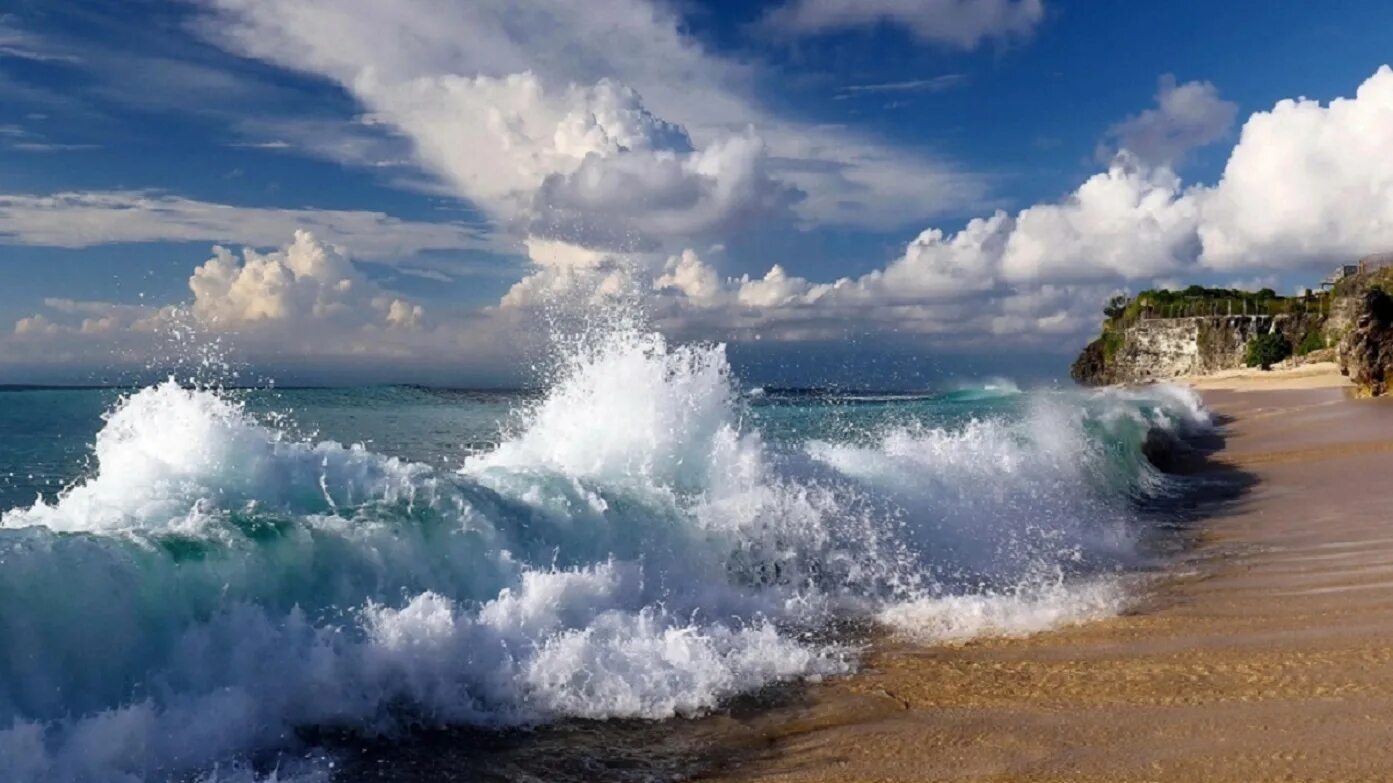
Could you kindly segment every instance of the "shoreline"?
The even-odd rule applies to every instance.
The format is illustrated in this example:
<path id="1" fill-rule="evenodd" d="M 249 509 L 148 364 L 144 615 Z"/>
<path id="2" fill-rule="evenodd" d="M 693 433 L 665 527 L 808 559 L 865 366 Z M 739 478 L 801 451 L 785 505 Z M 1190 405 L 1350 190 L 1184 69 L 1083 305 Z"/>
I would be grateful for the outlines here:
<path id="1" fill-rule="evenodd" d="M 1222 443 L 1200 475 L 1251 477 L 1243 497 L 1212 510 L 1197 527 L 1198 541 L 1123 615 L 1020 638 L 984 639 L 952 647 L 926 647 L 889 639 L 872 650 L 859 674 L 807 689 L 806 701 L 743 722 L 762 749 L 702 781 L 1147 781 L 1380 780 L 1393 765 L 1393 552 L 1393 527 L 1384 459 L 1393 452 L 1393 404 L 1351 398 L 1348 381 L 1326 364 L 1268 372 L 1246 371 L 1190 381 L 1222 424 Z"/>

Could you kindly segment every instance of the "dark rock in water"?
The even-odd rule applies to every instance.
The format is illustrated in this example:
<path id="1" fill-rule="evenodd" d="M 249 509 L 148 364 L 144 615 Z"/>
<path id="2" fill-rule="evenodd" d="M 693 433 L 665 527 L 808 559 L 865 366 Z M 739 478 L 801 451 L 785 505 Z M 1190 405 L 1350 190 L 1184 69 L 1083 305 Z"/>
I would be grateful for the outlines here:
<path id="1" fill-rule="evenodd" d="M 1393 377 L 1393 298 L 1380 288 L 1371 288 L 1364 292 L 1354 328 L 1343 337 L 1339 346 L 1338 355 L 1341 372 L 1351 378 L 1362 396 L 1378 397 L 1388 393 L 1390 381 Z"/>
<path id="2" fill-rule="evenodd" d="M 1152 428 L 1148 432 L 1141 448 L 1143 454 L 1154 467 L 1164 473 L 1176 474 L 1190 472 L 1199 458 L 1198 451 L 1172 432 L 1157 428 Z"/>

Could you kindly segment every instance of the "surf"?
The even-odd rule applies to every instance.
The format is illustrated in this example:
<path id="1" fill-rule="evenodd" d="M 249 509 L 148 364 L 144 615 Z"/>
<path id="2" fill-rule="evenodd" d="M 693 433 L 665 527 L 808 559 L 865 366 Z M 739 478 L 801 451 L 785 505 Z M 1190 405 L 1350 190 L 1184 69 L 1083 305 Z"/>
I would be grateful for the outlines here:
<path id="1" fill-rule="evenodd" d="M 771 438 L 718 344 L 674 345 L 655 332 L 622 324 L 567 346 L 545 395 L 519 403 L 491 448 L 465 454 L 456 470 L 337 442 L 304 440 L 226 392 L 166 382 L 128 394 L 109 411 L 92 447 L 92 469 L 55 498 L 0 512 L 0 768 L 10 780 L 170 779 L 216 768 L 321 774 L 327 766 L 300 737 L 305 726 L 386 737 L 422 726 L 526 727 L 560 720 L 696 716 L 762 686 L 852 672 L 861 640 L 824 632 L 846 620 L 869 622 L 934 643 L 1038 630 L 1116 611 L 1127 599 L 1117 575 L 1137 562 L 1144 523 L 1133 507 L 1136 497 L 1166 492 L 1168 480 L 1143 459 L 1140 446 L 1151 428 L 1185 432 L 1206 426 L 1204 410 L 1183 390 L 1011 393 L 986 415 L 942 423 L 914 412 L 931 397 L 864 429 Z"/>

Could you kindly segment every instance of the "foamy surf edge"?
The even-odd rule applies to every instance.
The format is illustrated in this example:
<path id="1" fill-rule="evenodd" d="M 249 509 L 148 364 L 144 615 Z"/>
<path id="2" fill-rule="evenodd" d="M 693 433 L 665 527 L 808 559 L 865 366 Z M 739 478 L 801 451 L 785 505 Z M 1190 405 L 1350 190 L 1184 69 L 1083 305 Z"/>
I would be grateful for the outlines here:
<path id="1" fill-rule="evenodd" d="M 1141 587 L 1134 578 L 1108 577 L 1067 584 L 1062 583 L 1007 593 L 992 593 L 921 598 L 896 604 L 879 611 L 875 618 L 899 639 L 932 646 L 953 646 L 987 638 L 1023 638 L 1055 630 L 1101 620 L 1123 614 L 1136 600 Z"/>

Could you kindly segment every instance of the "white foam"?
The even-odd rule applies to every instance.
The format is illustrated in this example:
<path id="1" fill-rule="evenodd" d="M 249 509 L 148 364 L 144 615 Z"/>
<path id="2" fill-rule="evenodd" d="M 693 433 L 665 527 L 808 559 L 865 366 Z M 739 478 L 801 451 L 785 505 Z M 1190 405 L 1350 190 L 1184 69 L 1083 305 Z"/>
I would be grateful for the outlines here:
<path id="1" fill-rule="evenodd" d="M 892 427 L 864 444 L 813 442 L 807 446 L 812 457 L 866 487 L 868 493 L 893 501 L 904 518 L 900 533 L 919 553 L 918 569 L 935 574 L 941 583 L 1014 585 L 1052 575 L 1057 566 L 1089 560 L 1094 566 L 1124 564 L 1136 547 L 1132 516 L 1120 501 L 1121 481 L 1134 480 L 1148 468 L 1138 461 L 1116 466 L 1107 445 L 1087 435 L 1083 409 L 1044 397 L 1033 404 L 1028 415 L 1018 419 L 975 420 L 951 430 L 920 425 Z"/>
<path id="2" fill-rule="evenodd" d="M 1126 608 L 1133 594 L 1120 579 L 1097 579 L 1072 583 L 1058 582 L 1005 593 L 995 592 L 920 598 L 892 605 L 879 612 L 876 619 L 892 628 L 898 635 L 921 643 L 954 645 L 985 637 L 1016 638 L 1116 615 Z"/>

